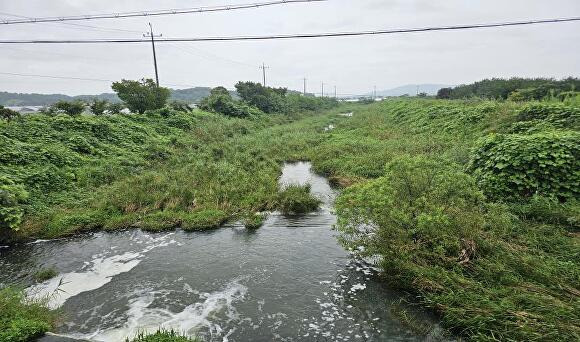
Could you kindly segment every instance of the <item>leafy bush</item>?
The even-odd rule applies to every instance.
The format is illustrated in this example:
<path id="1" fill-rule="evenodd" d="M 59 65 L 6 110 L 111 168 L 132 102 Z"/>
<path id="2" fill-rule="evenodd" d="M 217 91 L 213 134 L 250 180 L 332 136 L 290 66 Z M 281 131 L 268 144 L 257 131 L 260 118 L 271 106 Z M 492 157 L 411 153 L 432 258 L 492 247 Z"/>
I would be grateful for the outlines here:
<path id="1" fill-rule="evenodd" d="M 9 121 L 15 118 L 20 117 L 20 113 L 16 111 L 6 108 L 1 105 L 0 106 L 0 119 L 3 119 Z"/>
<path id="2" fill-rule="evenodd" d="M 509 199 L 528 198 L 536 194 L 562 200 L 576 198 L 580 195 L 580 133 L 570 132 L 554 132 L 552 133 L 539 133 L 528 135 L 520 135 L 516 134 L 508 135 L 496 134 L 483 139 L 475 149 L 468 168 L 473 173 L 483 191 L 493 199 Z"/>
<path id="3" fill-rule="evenodd" d="M 0 235 L 2 230 L 18 230 L 18 227 L 21 223 L 24 211 L 21 205 L 28 199 L 28 193 L 22 185 L 16 184 L 11 180 L 3 176 L 0 176 Z"/>
<path id="4" fill-rule="evenodd" d="M 519 112 L 517 117 L 518 121 L 526 122 L 531 121 L 545 121 L 550 123 L 559 127 L 565 127 L 576 128 L 580 127 L 580 107 L 576 106 L 569 106 L 564 104 L 552 103 L 534 103 L 524 106 Z"/>
<path id="5" fill-rule="evenodd" d="M 311 184 L 301 185 L 291 184 L 278 193 L 277 204 L 277 209 L 281 211 L 284 214 L 302 214 L 318 210 L 321 201 L 315 197 L 310 192 L 311 188 Z"/>
<path id="6" fill-rule="evenodd" d="M 381 255 L 383 269 L 403 286 L 409 287 L 421 277 L 421 266 L 426 265 L 455 268 L 475 257 L 477 235 L 484 225 L 484 217 L 483 194 L 479 191 L 473 178 L 447 163 L 421 157 L 398 157 L 388 164 L 384 176 L 370 182 L 347 188 L 337 201 L 336 206 L 339 219 L 338 226 L 344 235 L 344 240 L 350 248 L 357 249 L 360 245 L 364 255 L 371 256 Z"/>
<path id="7" fill-rule="evenodd" d="M 200 109 L 210 111 L 232 117 L 244 118 L 257 115 L 261 113 L 258 109 L 250 106 L 242 102 L 234 100 L 228 91 L 222 87 L 218 87 L 213 89 L 209 97 L 204 98 L 199 105 Z"/>
<path id="8" fill-rule="evenodd" d="M 44 335 L 44 333 L 53 327 L 58 314 L 46 307 L 43 302 L 26 299 L 23 291 L 10 288 L 4 288 L 0 290 L 0 341 L 13 342 L 25 342 L 35 340 Z"/>
<path id="9" fill-rule="evenodd" d="M 82 114 L 85 109 L 86 105 L 83 101 L 74 101 L 70 102 L 66 101 L 58 101 L 49 107 L 46 114 L 52 115 L 56 115 L 60 113 L 67 114 L 71 116 L 78 116 Z"/>
<path id="10" fill-rule="evenodd" d="M 103 115 L 106 110 L 108 106 L 108 101 L 104 100 L 100 100 L 95 98 L 89 104 L 90 109 L 93 115 Z"/>

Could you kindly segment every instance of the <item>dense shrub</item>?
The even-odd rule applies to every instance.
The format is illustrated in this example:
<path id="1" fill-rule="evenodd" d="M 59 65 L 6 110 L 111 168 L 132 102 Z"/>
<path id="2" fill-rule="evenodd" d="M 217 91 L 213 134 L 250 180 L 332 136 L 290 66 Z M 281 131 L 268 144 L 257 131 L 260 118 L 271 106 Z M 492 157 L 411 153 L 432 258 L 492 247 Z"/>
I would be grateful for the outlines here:
<path id="1" fill-rule="evenodd" d="M 28 194 L 22 185 L 15 184 L 14 182 L 7 178 L 0 175 L 0 235 L 2 234 L 2 230 L 18 230 L 18 226 L 20 225 L 24 211 L 21 205 L 25 202 L 28 197 Z"/>
<path id="2" fill-rule="evenodd" d="M 451 165 L 422 157 L 399 157 L 388 164 L 384 176 L 375 180 L 346 189 L 336 203 L 339 220 L 338 226 L 348 247 L 356 249 L 360 246 L 366 256 L 381 256 L 382 266 L 390 276 L 399 281 L 399 285 L 409 287 L 421 277 L 421 267 L 426 264 L 450 268 L 454 268 L 474 257 L 477 235 L 484 225 L 483 194 L 478 190 L 474 180 Z"/>
<path id="3" fill-rule="evenodd" d="M 474 151 L 469 168 L 486 194 L 495 199 L 509 199 L 528 198 L 537 194 L 562 200 L 576 198 L 580 195 L 580 133 L 570 132 L 555 132 L 551 133 L 539 133 L 528 135 L 513 134 L 509 135 L 498 134 L 489 136 L 481 141 Z"/>
<path id="4" fill-rule="evenodd" d="M 100 100 L 95 98 L 89 104 L 90 109 L 93 115 L 103 115 L 105 112 L 108 106 L 108 101 L 104 100 Z"/>
<path id="5" fill-rule="evenodd" d="M 520 110 L 517 117 L 518 121 L 531 121 L 536 120 L 548 122 L 558 127 L 565 127 L 576 128 L 580 127 L 580 107 L 576 106 L 569 106 L 564 104 L 554 103 L 533 103 L 527 105 Z"/>
<path id="6" fill-rule="evenodd" d="M 8 108 L 4 108 L 1 104 L 0 107 L 0 119 L 3 119 L 9 121 L 20 116 L 20 113 L 16 111 L 15 111 Z"/>
<path id="7" fill-rule="evenodd" d="M 0 341 L 13 342 L 21 342 L 32 341 L 44 335 L 44 333 L 53 327 L 56 319 L 56 313 L 50 310 L 41 302 L 26 299 L 23 291 L 10 288 L 4 288 L 0 290 Z"/>
<path id="8" fill-rule="evenodd" d="M 232 117 L 243 118 L 258 115 L 261 113 L 258 109 L 248 105 L 240 101 L 234 100 L 229 93 L 221 93 L 213 93 L 208 97 L 203 99 L 199 105 L 201 109 L 221 114 Z"/>
<path id="9" fill-rule="evenodd" d="M 47 114 L 52 115 L 63 114 L 61 113 L 67 114 L 71 116 L 77 116 L 81 115 L 84 111 L 86 107 L 85 103 L 81 101 L 70 101 L 72 102 L 64 101 L 58 101 L 49 107 L 46 111 Z"/>
<path id="10" fill-rule="evenodd" d="M 321 202 L 320 200 L 313 196 L 310 191 L 311 189 L 311 184 L 301 185 L 290 184 L 281 191 L 279 192 L 277 202 L 277 209 L 286 214 L 303 214 L 317 210 Z"/>

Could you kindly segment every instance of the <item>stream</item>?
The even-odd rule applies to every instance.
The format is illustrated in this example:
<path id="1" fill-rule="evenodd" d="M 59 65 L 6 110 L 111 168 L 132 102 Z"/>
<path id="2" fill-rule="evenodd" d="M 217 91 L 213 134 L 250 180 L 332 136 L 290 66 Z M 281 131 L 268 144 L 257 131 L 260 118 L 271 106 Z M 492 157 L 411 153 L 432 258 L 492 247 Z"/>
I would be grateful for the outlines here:
<path id="1" fill-rule="evenodd" d="M 337 192 L 330 187 L 326 179 L 311 172 L 309 162 L 285 164 L 280 184 L 310 183 L 314 194 L 324 202 L 319 211 L 308 215 L 288 216 L 272 213 L 260 230 L 248 231 L 241 224 L 233 223 L 213 231 L 188 233 L 181 231 L 154 234 L 131 230 L 109 233 L 99 232 L 76 237 L 0 248 L 0 286 L 10 284 L 26 284 L 28 295 L 34 297 L 50 296 L 50 306 L 62 309 L 65 315 L 63 324 L 56 332 L 67 336 L 94 341 L 121 341 L 142 331 L 155 332 L 159 327 L 175 330 L 210 341 L 425 341 L 425 335 L 418 335 L 397 319 L 390 309 L 392 303 L 398 303 L 402 296 L 384 286 L 371 268 L 356 262 L 337 242 L 337 232 L 332 229 L 336 219 L 331 210 Z M 34 272 L 51 266 L 60 272 L 58 276 L 41 284 L 31 285 Z M 436 325 L 432 318 L 425 316 L 424 321 Z"/>

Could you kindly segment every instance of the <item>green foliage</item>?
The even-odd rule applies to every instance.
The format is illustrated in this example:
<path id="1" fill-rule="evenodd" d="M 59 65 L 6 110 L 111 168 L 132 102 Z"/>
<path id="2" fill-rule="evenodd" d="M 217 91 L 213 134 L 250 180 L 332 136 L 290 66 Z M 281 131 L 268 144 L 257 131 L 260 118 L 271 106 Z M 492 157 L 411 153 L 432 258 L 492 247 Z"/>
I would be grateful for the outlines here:
<path id="1" fill-rule="evenodd" d="M 266 113 L 282 112 L 284 108 L 284 98 L 287 92 L 287 88 L 275 88 L 265 87 L 259 83 L 249 82 L 238 82 L 235 87 L 238 94 L 244 102 L 251 106 L 255 107 Z"/>
<path id="2" fill-rule="evenodd" d="M 186 112 L 192 111 L 191 110 L 191 108 L 188 103 L 183 101 L 174 100 L 169 103 L 169 107 L 175 111 Z"/>
<path id="3" fill-rule="evenodd" d="M 511 199 L 528 198 L 537 194 L 562 200 L 576 198 L 580 195 L 580 134 L 575 132 L 552 132 L 550 133 L 539 133 L 528 135 L 519 135 L 515 134 L 507 135 L 500 134 L 492 135 L 482 140 L 474 152 L 469 167 L 477 179 L 480 186 L 492 199 Z"/>
<path id="4" fill-rule="evenodd" d="M 217 228 L 221 225 L 228 219 L 228 215 L 224 211 L 220 210 L 209 209 L 192 213 L 187 215 L 183 218 L 181 226 L 183 230 L 190 231 L 208 230 Z"/>
<path id="5" fill-rule="evenodd" d="M 107 109 L 109 105 L 108 101 L 95 98 L 89 104 L 90 109 L 93 115 L 103 115 Z"/>
<path id="6" fill-rule="evenodd" d="M 532 103 L 523 107 L 519 112 L 517 119 L 522 122 L 528 122 L 533 121 L 535 124 L 540 123 L 548 123 L 559 128 L 576 128 L 580 127 L 580 107 L 570 105 L 555 103 Z"/>
<path id="7" fill-rule="evenodd" d="M 381 255 L 384 269 L 402 285 L 408 287 L 419 277 L 415 266 L 427 263 L 432 267 L 442 267 L 453 268 L 462 263 L 467 263 L 474 255 L 462 255 L 463 251 L 474 243 L 477 231 L 482 229 L 484 224 L 483 195 L 477 188 L 474 180 L 447 162 L 439 162 L 421 157 L 398 157 L 388 164 L 384 176 L 370 182 L 346 189 L 336 203 L 337 213 L 340 218 L 339 227 L 345 234 L 345 241 L 349 241 L 349 247 L 365 246 L 366 255 Z"/>
<path id="8" fill-rule="evenodd" d="M 450 99 L 451 97 L 452 92 L 452 88 L 442 88 L 438 90 L 436 97 L 438 99 Z"/>
<path id="9" fill-rule="evenodd" d="M 9 121 L 15 118 L 20 117 L 20 113 L 15 111 L 8 108 L 4 108 L 4 107 L 0 105 L 0 119 L 3 119 Z"/>
<path id="10" fill-rule="evenodd" d="M 0 175 L 0 235 L 4 234 L 3 230 L 17 230 L 22 220 L 24 212 L 21 205 L 25 203 L 28 197 L 28 193 L 22 185 L 16 184 L 11 180 L 4 176 Z"/>
<path id="11" fill-rule="evenodd" d="M 39 282 L 43 282 L 47 280 L 51 279 L 57 276 L 59 274 L 58 273 L 55 269 L 51 268 L 45 268 L 38 271 L 34 274 L 34 277 L 35 281 Z"/>
<path id="12" fill-rule="evenodd" d="M 142 114 L 147 110 L 153 110 L 163 108 L 170 96 L 170 90 L 162 87 L 158 87 L 153 79 L 142 79 L 141 81 L 125 80 L 123 79 L 122 81 L 113 83 L 112 88 L 117 94 L 117 95 L 127 106 L 132 112 Z"/>
<path id="13" fill-rule="evenodd" d="M 57 314 L 46 307 L 43 302 L 26 299 L 23 291 L 10 288 L 4 288 L 0 290 L 0 341 L 13 342 L 25 342 L 34 340 L 44 335 L 44 333 L 53 327 L 57 318 Z"/>
<path id="14" fill-rule="evenodd" d="M 124 104 L 120 103 L 109 103 L 107 106 L 107 110 L 109 114 L 117 114 L 121 113 L 122 110 L 126 108 Z"/>
<path id="15" fill-rule="evenodd" d="M 51 105 L 47 110 L 47 114 L 52 115 L 57 115 L 62 113 L 67 114 L 71 116 L 80 116 L 84 112 L 86 105 L 84 102 L 77 100 L 69 102 L 67 101 L 59 101 Z"/>
<path id="16" fill-rule="evenodd" d="M 195 338 L 190 338 L 180 334 L 172 330 L 160 330 L 153 334 L 139 333 L 133 340 L 126 339 L 126 342 L 199 342 L 201 341 Z"/>
<path id="17" fill-rule="evenodd" d="M 247 229 L 257 229 L 261 227 L 264 223 L 267 218 L 267 214 L 263 213 L 250 213 L 243 218 L 242 222 Z"/>
<path id="18" fill-rule="evenodd" d="M 233 99 L 229 92 L 224 87 L 219 87 L 212 89 L 210 96 L 203 99 L 199 105 L 201 109 L 221 114 L 232 117 L 243 118 L 259 115 L 261 112 L 256 108 L 239 101 Z"/>
<path id="19" fill-rule="evenodd" d="M 288 215 L 291 214 L 303 214 L 318 210 L 321 201 L 311 194 L 311 184 L 302 185 L 290 184 L 280 191 L 278 195 L 276 208 L 284 214 Z"/>
<path id="20" fill-rule="evenodd" d="M 490 99 L 500 99 L 504 100 L 511 96 L 511 99 L 515 101 L 540 100 L 552 94 L 556 95 L 562 92 L 580 89 L 580 79 L 572 77 L 560 80 L 541 78 L 530 79 L 522 78 L 501 79 L 497 78 L 491 79 L 487 79 L 467 85 L 461 85 L 452 89 L 450 96 L 453 99 L 460 99 L 476 97 Z"/>

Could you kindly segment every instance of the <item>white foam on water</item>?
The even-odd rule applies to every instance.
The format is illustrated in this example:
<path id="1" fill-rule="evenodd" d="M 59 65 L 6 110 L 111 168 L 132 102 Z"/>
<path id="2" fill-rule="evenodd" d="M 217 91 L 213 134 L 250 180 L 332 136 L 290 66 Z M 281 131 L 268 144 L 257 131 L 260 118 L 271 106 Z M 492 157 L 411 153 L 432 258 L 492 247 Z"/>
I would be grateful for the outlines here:
<path id="1" fill-rule="evenodd" d="M 29 287 L 26 291 L 29 297 L 37 299 L 41 299 L 48 298 L 48 306 L 55 309 L 63 305 L 68 299 L 81 293 L 98 289 L 111 281 L 114 276 L 128 272 L 138 265 L 141 261 L 146 253 L 155 248 L 162 247 L 175 243 L 175 241 L 166 239 L 173 234 L 168 234 L 158 238 L 150 237 L 145 242 L 145 247 L 137 252 L 126 252 L 122 254 L 107 256 L 110 251 L 94 255 L 90 261 L 86 261 L 82 267 L 76 271 L 63 274 L 42 283 Z"/>
<path id="2" fill-rule="evenodd" d="M 150 307 L 160 292 L 146 291 L 136 298 L 129 302 L 129 308 L 126 313 L 126 320 L 122 326 L 108 329 L 101 329 L 93 333 L 77 337 L 98 341 L 123 341 L 127 338 L 131 338 L 140 333 L 153 333 L 160 329 L 172 330 L 180 332 L 190 336 L 195 336 L 200 329 L 205 328 L 212 335 L 222 336 L 223 341 L 227 341 L 232 332 L 224 332 L 222 327 L 214 319 L 217 314 L 226 314 L 225 323 L 239 319 L 238 315 L 233 303 L 243 299 L 248 289 L 235 280 L 228 284 L 223 290 L 201 295 L 202 301 L 186 306 L 181 312 L 174 312 L 169 309 Z"/>

